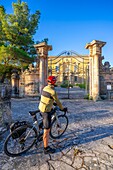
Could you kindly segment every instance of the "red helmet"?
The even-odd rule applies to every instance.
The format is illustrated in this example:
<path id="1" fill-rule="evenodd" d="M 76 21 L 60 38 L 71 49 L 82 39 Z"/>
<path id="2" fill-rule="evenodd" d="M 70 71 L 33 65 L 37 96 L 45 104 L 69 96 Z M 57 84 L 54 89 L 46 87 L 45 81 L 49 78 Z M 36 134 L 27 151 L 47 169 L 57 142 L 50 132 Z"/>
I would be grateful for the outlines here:
<path id="1" fill-rule="evenodd" d="M 47 80 L 50 84 L 55 85 L 56 81 L 56 77 L 54 76 L 49 76 Z"/>

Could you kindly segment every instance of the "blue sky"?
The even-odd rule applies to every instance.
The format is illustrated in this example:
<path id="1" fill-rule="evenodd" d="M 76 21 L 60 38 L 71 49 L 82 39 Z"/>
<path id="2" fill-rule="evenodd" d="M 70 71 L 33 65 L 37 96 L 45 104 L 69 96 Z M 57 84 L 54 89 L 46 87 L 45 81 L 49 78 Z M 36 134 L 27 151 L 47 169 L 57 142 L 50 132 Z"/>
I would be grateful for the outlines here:
<path id="1" fill-rule="evenodd" d="M 49 39 L 48 44 L 53 46 L 53 50 L 49 52 L 49 55 L 57 55 L 63 51 L 66 50 L 71 50 L 75 51 L 79 54 L 82 55 L 89 54 L 89 50 L 85 49 L 85 45 L 95 39 L 96 40 L 100 40 L 106 42 L 106 44 L 103 48 L 102 51 L 102 55 L 105 57 L 104 62 L 109 61 L 112 67 L 113 65 L 113 0 L 97 0 L 93 1 L 89 0 L 79 0 L 81 1 L 75 0 L 24 0 L 22 1 L 27 2 L 31 13 L 33 13 L 37 10 L 40 10 L 41 14 L 41 16 L 38 30 L 34 38 L 36 41 L 40 41 L 44 39 L 44 38 L 48 38 Z M 0 0 L 0 5 L 3 5 L 5 8 L 7 13 L 12 13 L 12 2 L 17 2 L 17 0 Z"/>

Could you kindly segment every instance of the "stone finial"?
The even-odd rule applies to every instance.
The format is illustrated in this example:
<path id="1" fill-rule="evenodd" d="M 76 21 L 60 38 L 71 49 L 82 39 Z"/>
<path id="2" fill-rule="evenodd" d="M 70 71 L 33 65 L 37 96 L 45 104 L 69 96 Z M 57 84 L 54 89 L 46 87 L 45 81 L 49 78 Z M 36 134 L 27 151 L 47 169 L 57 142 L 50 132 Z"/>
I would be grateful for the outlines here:
<path id="1" fill-rule="evenodd" d="M 34 65 L 33 64 L 29 64 L 28 69 L 29 67 L 29 71 L 35 70 L 34 69 Z"/>
<path id="2" fill-rule="evenodd" d="M 46 45 L 48 44 L 44 41 L 45 42 L 42 42 L 38 44 L 34 45 L 34 46 L 36 50 L 38 55 L 41 56 L 47 56 L 48 55 L 48 51 L 52 50 L 52 46 L 50 45 Z"/>
<path id="3" fill-rule="evenodd" d="M 105 72 L 106 71 L 110 71 L 110 66 L 111 66 L 109 62 L 107 61 L 106 61 L 103 66 Z"/>

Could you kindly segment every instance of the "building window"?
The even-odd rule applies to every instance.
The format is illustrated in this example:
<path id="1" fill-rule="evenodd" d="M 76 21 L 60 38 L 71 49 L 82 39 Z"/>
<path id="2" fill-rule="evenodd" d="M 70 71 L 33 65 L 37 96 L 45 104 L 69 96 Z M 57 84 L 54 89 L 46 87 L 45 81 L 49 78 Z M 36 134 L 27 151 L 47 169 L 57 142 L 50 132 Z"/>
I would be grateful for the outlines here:
<path id="1" fill-rule="evenodd" d="M 68 80 L 68 76 L 64 76 L 63 81 L 67 81 Z"/>
<path id="2" fill-rule="evenodd" d="M 77 81 L 77 76 L 74 76 L 74 81 Z"/>
<path id="3" fill-rule="evenodd" d="M 59 72 L 59 66 L 56 66 L 55 70 L 56 68 L 56 72 Z"/>
<path id="4" fill-rule="evenodd" d="M 52 75 L 52 67 L 49 67 L 48 71 L 48 75 Z"/>
<path id="5" fill-rule="evenodd" d="M 74 67 L 74 71 L 76 72 L 78 68 L 78 66 L 76 64 Z"/>

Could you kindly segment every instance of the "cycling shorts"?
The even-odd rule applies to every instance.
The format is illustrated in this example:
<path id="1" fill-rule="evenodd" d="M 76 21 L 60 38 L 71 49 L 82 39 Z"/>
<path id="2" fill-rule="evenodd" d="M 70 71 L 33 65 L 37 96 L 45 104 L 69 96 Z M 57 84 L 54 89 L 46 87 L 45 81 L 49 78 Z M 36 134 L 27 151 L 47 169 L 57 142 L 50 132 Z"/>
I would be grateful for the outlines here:
<path id="1" fill-rule="evenodd" d="M 41 114 L 43 118 L 43 123 L 44 129 L 50 129 L 51 125 L 51 112 L 47 112 L 45 113 L 41 113 Z"/>

